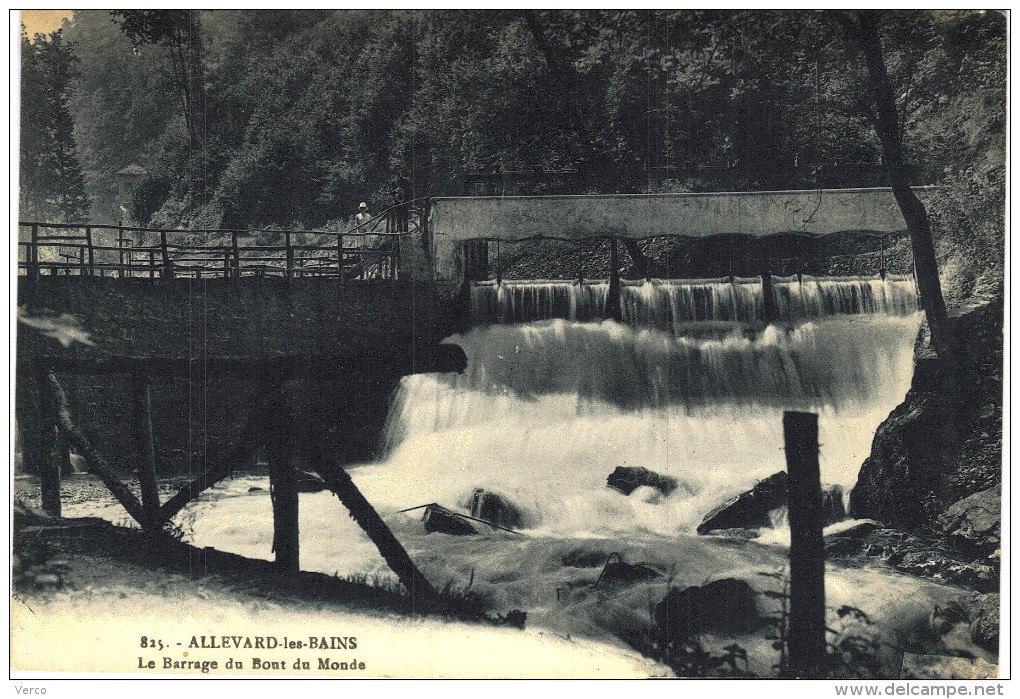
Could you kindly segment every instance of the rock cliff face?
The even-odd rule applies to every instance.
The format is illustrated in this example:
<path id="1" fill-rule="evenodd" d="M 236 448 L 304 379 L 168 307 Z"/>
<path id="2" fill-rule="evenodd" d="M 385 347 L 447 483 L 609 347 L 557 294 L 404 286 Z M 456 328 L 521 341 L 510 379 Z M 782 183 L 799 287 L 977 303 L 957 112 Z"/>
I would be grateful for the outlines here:
<path id="1" fill-rule="evenodd" d="M 907 397 L 877 429 L 869 458 L 865 460 L 850 498 L 850 515 L 859 518 L 870 518 L 909 532 L 920 529 L 947 536 L 953 544 L 965 543 L 969 553 L 989 554 L 988 548 L 997 549 L 998 525 L 986 522 L 985 510 L 996 509 L 1002 474 L 1003 302 L 1000 298 L 953 313 L 952 323 L 957 352 L 952 363 L 937 358 L 930 346 L 926 325 L 922 326 L 915 351 L 915 373 Z M 978 529 L 997 541 L 976 541 L 947 532 L 948 520 L 941 516 L 959 501 L 987 490 L 981 498 L 988 506 L 982 508 L 980 525 L 966 530 Z M 960 506 L 961 513 L 975 508 Z"/>

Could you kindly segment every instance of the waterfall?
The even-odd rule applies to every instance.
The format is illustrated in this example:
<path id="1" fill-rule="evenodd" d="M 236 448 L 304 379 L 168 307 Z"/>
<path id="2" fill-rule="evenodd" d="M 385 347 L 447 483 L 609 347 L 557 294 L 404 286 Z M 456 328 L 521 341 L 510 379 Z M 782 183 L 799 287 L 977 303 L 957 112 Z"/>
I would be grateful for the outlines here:
<path id="1" fill-rule="evenodd" d="M 761 320 L 765 301 L 760 278 L 736 278 L 732 280 L 667 280 L 623 281 L 621 287 L 621 317 L 630 325 L 669 329 L 691 322 L 718 321 L 753 323 Z M 903 275 L 890 275 L 884 280 L 879 277 L 844 277 L 816 278 L 804 275 L 799 281 L 796 277 L 774 277 L 772 295 L 781 320 L 792 321 L 831 315 L 876 314 L 906 316 L 917 311 L 916 293 L 913 278 Z M 534 281 L 505 281 L 499 284 L 483 282 L 473 285 L 471 291 L 473 317 L 478 324 L 525 322 L 558 318 L 581 321 L 607 317 L 608 282 Z"/>
<path id="2" fill-rule="evenodd" d="M 903 398 L 911 379 L 913 346 L 919 323 L 912 280 L 904 277 L 812 279 L 776 279 L 773 293 L 783 321 L 764 326 L 759 320 L 762 303 L 761 284 L 748 281 L 649 281 L 625 285 L 621 292 L 622 322 L 603 320 L 607 283 L 527 282 L 476 285 L 471 292 L 477 327 L 448 339 L 464 348 L 469 363 L 465 373 L 406 376 L 395 394 L 385 432 L 385 460 L 362 471 L 358 479 L 375 492 L 414 492 L 419 499 L 456 507 L 478 486 L 503 492 L 540 523 L 536 528 L 563 536 L 646 531 L 672 535 L 689 532 L 713 506 L 784 467 L 781 412 L 792 408 L 819 413 L 822 479 L 850 490 L 878 425 Z M 642 466 L 676 478 L 681 486 L 666 498 L 627 497 L 606 487 L 606 478 L 616 466 Z"/>

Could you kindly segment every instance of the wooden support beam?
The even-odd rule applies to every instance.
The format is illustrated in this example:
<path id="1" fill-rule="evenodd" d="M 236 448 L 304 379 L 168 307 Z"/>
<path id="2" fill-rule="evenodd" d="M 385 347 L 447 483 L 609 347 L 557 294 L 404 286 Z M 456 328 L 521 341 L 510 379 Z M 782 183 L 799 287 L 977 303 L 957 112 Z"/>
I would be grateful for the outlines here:
<path id="1" fill-rule="evenodd" d="M 292 574 L 300 571 L 299 522 L 299 504 L 295 470 L 291 460 L 292 455 L 293 425 L 282 384 L 268 386 L 268 398 L 262 423 L 264 432 L 270 480 L 270 492 L 273 508 L 274 524 L 273 550 L 276 555 L 276 562 L 281 574 Z"/>
<path id="2" fill-rule="evenodd" d="M 137 469 L 141 491 L 142 504 L 150 519 L 157 520 L 160 508 L 156 470 L 156 457 L 151 410 L 151 395 L 149 377 L 144 374 L 133 374 L 131 377 L 133 409 L 132 413 L 134 433 L 140 457 L 137 462 Z"/>
<path id="3" fill-rule="evenodd" d="M 789 654 L 789 673 L 796 678 L 820 678 L 825 676 L 826 653 L 823 518 L 819 463 L 818 418 L 815 413 L 785 412 L 783 422 L 788 478 L 788 513 L 791 537 L 790 552 L 790 615 L 787 635 Z"/>
<path id="4" fill-rule="evenodd" d="M 387 525 L 353 482 L 349 474 L 338 464 L 329 464 L 322 458 L 316 466 L 316 470 L 327 486 L 348 510 L 352 518 L 359 524 L 375 545 L 386 562 L 397 575 L 415 604 L 420 602 L 424 607 L 432 604 L 437 598 L 437 593 L 429 581 L 420 571 Z"/>
<path id="5" fill-rule="evenodd" d="M 113 474 L 112 468 L 75 426 L 71 417 L 66 396 L 56 376 L 51 372 L 46 372 L 42 381 L 42 389 L 49 393 L 50 405 L 55 407 L 57 425 L 70 443 L 86 461 L 90 472 L 96 475 L 101 480 L 129 514 L 145 528 L 158 527 L 162 523 L 151 521 L 142 505 L 129 490 Z"/>
<path id="6" fill-rule="evenodd" d="M 60 473 L 66 475 L 73 473 L 73 468 L 71 460 L 70 446 L 67 441 L 66 437 L 57 429 L 56 445 L 59 456 L 58 462 Z"/>
<path id="7" fill-rule="evenodd" d="M 263 360 L 255 360 L 245 357 L 210 357 L 201 362 L 207 374 L 222 374 L 248 378 L 256 376 L 268 382 L 302 379 L 317 380 L 326 377 L 341 378 L 362 366 L 357 357 L 338 355 L 281 355 Z M 52 355 L 45 358 L 47 364 L 53 371 L 96 375 L 145 373 L 151 377 L 162 376 L 190 377 L 200 362 L 199 358 L 110 356 L 103 358 L 76 357 L 63 355 Z M 408 352 L 392 357 L 377 357 L 378 366 L 405 373 L 442 372 L 462 372 L 466 367 L 467 361 L 465 353 L 459 345 L 445 343 L 423 347 L 417 352 L 414 366 Z M 18 373 L 30 369 L 28 362 L 18 364 Z"/>
<path id="8" fill-rule="evenodd" d="M 46 374 L 42 373 L 39 377 L 41 426 L 38 436 L 39 440 L 37 451 L 39 458 L 39 472 L 42 509 L 55 517 L 61 516 L 61 502 L 60 493 L 61 487 L 60 454 L 58 447 L 56 415 L 57 407 L 53 393 L 47 387 Z"/>

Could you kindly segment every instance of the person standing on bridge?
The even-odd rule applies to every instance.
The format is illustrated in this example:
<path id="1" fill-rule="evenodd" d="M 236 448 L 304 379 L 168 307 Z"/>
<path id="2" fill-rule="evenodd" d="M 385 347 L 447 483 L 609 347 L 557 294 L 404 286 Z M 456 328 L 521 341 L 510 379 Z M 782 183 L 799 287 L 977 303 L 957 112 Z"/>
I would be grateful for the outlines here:
<path id="1" fill-rule="evenodd" d="M 362 251 L 360 263 L 362 271 L 360 276 L 366 279 L 379 277 L 382 270 L 382 254 L 380 250 L 383 244 L 382 236 L 367 234 L 375 229 L 377 222 L 372 222 L 372 216 L 369 211 L 367 202 L 362 201 L 359 205 L 359 213 L 355 216 L 356 232 L 363 235 L 361 247 Z"/>

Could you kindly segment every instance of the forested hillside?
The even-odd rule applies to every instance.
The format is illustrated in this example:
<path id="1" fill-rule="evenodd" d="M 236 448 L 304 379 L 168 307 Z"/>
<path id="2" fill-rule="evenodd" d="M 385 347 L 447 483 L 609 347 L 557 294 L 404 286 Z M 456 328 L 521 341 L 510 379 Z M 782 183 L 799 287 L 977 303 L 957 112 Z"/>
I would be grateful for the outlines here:
<path id="1" fill-rule="evenodd" d="M 387 203 L 394 175 L 406 174 L 415 196 L 463 193 L 464 173 L 530 170 L 578 170 L 573 189 L 584 192 L 704 191 L 874 185 L 883 183 L 866 68 L 851 27 L 853 13 L 638 11 L 432 11 L 88 11 L 77 11 L 57 36 L 22 41 L 26 57 L 39 53 L 39 41 L 62 45 L 72 60 L 73 77 L 50 74 L 49 94 L 64 94 L 93 221 L 117 220 L 115 172 L 132 163 L 149 172 L 134 198 L 133 218 L 144 223 L 242 227 L 340 225 L 364 199 L 377 211 Z M 1003 233 L 1006 57 L 1006 21 L 998 12 L 913 12 L 883 13 L 880 26 L 885 59 L 896 96 L 900 133 L 917 183 L 947 186 L 930 213 L 943 262 L 984 270 L 1001 266 Z M 543 193 L 538 185 L 506 193 Z"/>

